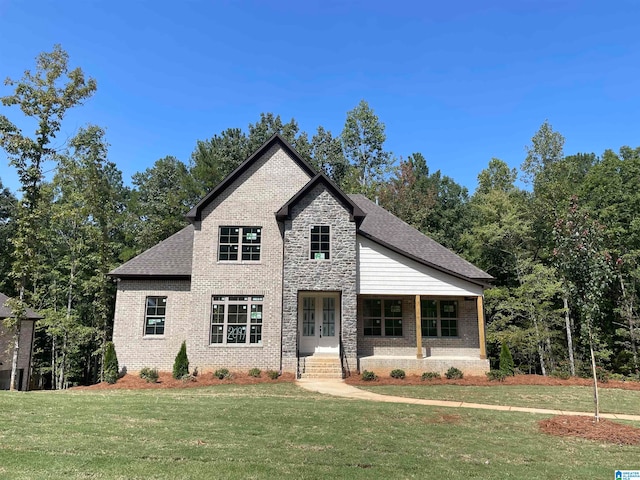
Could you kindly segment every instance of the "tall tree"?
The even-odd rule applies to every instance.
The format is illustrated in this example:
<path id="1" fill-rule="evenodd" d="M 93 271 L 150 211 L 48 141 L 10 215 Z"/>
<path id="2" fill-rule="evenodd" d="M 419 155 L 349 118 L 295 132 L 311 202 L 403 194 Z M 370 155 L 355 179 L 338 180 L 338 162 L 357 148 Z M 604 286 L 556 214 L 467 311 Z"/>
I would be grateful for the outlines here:
<path id="1" fill-rule="evenodd" d="M 25 116 L 36 120 L 37 128 L 34 137 L 25 136 L 21 130 L 4 115 L 0 115 L 0 146 L 7 152 L 10 162 L 17 170 L 23 194 L 18 212 L 17 228 L 13 241 L 15 247 L 12 274 L 18 283 L 19 299 L 24 302 L 31 278 L 37 259 L 39 236 L 36 226 L 38 222 L 37 214 L 43 163 L 56 158 L 56 150 L 51 143 L 61 128 L 64 117 L 68 109 L 81 104 L 96 91 L 96 83 L 92 78 L 86 79 L 81 68 L 70 70 L 68 64 L 68 55 L 59 45 L 55 45 L 52 52 L 42 53 L 36 58 L 36 69 L 34 73 L 29 70 L 25 71 L 23 78 L 17 82 L 9 78 L 4 83 L 15 88 L 13 94 L 0 98 L 4 106 L 18 106 Z M 15 336 L 14 352 L 19 351 L 20 319 L 18 319 Z M 15 386 L 16 366 L 14 362 L 11 375 L 11 389 Z M 25 311 L 23 305 L 19 311 Z"/>
<path id="2" fill-rule="evenodd" d="M 319 126 L 316 133 L 312 138 L 310 146 L 311 161 L 318 170 L 322 171 L 338 185 L 343 185 L 344 180 L 348 172 L 349 165 L 343 153 L 340 137 L 334 137 L 330 131 L 325 129 L 321 126 Z"/>
<path id="3" fill-rule="evenodd" d="M 0 291 L 11 294 L 16 286 L 9 281 L 9 274 L 11 270 L 11 260 L 12 256 L 11 239 L 14 235 L 17 206 L 17 200 L 8 188 L 3 187 L 2 181 L 0 179 Z"/>
<path id="4" fill-rule="evenodd" d="M 364 99 L 359 104 L 352 110 L 348 112 L 344 128 L 341 137 L 345 156 L 350 163 L 357 183 L 351 188 L 357 193 L 363 193 L 370 196 L 375 195 L 378 185 L 382 182 L 392 163 L 391 153 L 384 149 L 384 143 L 386 139 L 385 126 Z"/>

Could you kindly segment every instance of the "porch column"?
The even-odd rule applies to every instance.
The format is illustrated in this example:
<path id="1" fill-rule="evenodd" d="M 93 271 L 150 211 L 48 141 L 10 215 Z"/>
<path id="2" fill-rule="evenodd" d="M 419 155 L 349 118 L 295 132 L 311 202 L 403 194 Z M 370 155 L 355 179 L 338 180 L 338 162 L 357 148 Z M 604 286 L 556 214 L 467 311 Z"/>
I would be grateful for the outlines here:
<path id="1" fill-rule="evenodd" d="M 485 326 L 483 304 L 483 297 L 478 295 L 477 300 L 477 314 L 479 335 L 480 357 L 482 359 L 487 359 L 486 353 L 485 330 Z"/>
<path id="2" fill-rule="evenodd" d="M 417 359 L 423 359 L 422 346 L 422 340 L 421 317 L 421 299 L 420 295 L 415 295 L 415 308 L 416 330 L 416 349 L 417 347 L 416 356 Z"/>

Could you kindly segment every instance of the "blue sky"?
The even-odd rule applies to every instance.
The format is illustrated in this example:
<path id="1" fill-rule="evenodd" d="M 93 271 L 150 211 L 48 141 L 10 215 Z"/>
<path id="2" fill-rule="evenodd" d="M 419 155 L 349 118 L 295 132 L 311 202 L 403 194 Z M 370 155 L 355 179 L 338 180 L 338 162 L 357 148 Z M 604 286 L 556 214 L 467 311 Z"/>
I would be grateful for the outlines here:
<path id="1" fill-rule="evenodd" d="M 98 81 L 98 92 L 87 104 L 68 114 L 59 143 L 89 122 L 106 128 L 111 160 L 119 166 L 127 183 L 133 173 L 146 169 L 162 156 L 173 155 L 187 163 L 198 139 L 206 139 L 229 127 L 245 127 L 263 112 L 279 113 L 285 121 L 293 117 L 311 136 L 319 124 L 337 134 L 342 130 L 347 112 L 365 98 L 386 126 L 387 148 L 400 158 L 421 151 L 432 171 L 439 169 L 474 192 L 477 175 L 494 156 L 517 168 L 525 157 L 525 147 L 545 119 L 566 137 L 565 154 L 639 146 L 640 108 L 640 2 L 630 1 L 435 1 L 194 1 L 0 0 L 0 77 L 20 78 L 24 70 L 33 67 L 36 55 L 59 42 L 69 54 L 72 66 L 79 66 Z M 15 173 L 0 151 L 0 180 L 15 192 L 18 187 Z M 24 127 L 17 109 L 0 107 L 1 112 Z M 9 94 L 8 88 L 0 85 L 0 95 Z"/>

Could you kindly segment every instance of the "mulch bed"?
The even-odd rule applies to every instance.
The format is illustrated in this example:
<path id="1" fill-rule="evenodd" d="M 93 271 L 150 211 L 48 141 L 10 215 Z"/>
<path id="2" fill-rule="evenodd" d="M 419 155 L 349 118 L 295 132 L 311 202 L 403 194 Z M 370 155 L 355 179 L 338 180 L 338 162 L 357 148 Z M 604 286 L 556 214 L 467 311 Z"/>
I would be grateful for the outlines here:
<path id="1" fill-rule="evenodd" d="M 596 423 L 594 417 L 580 416 L 568 416 L 562 415 L 543 420 L 538 422 L 540 431 L 544 433 L 556 436 L 571 437 L 576 437 L 621 445 L 640 445 L 640 428 L 618 423 L 603 419 Z"/>
<path id="2" fill-rule="evenodd" d="M 407 375 L 405 379 L 398 379 L 392 378 L 388 375 L 379 375 L 377 380 L 373 381 L 363 381 L 360 375 L 354 375 L 346 379 L 347 384 L 356 386 L 399 385 L 439 385 L 486 386 L 521 385 L 560 386 L 584 386 L 591 387 L 593 384 L 593 380 L 584 378 L 572 377 L 568 379 L 563 379 L 539 375 L 519 375 L 505 378 L 504 381 L 489 381 L 486 376 L 469 376 L 459 380 L 449 380 L 444 377 L 437 379 L 428 379 L 423 381 L 419 375 Z M 614 388 L 640 391 L 640 382 L 632 381 L 626 381 L 610 380 L 606 382 L 598 382 L 598 388 Z"/>

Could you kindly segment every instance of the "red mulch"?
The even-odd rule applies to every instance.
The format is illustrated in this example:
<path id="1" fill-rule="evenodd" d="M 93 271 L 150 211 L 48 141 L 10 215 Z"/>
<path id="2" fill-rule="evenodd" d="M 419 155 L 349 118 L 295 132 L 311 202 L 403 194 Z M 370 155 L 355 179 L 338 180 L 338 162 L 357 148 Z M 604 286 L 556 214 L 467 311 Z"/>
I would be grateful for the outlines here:
<path id="1" fill-rule="evenodd" d="M 562 415 L 539 421 L 539 425 L 540 431 L 551 435 L 560 436 L 577 437 L 621 445 L 636 445 L 640 444 L 640 428 L 634 427 L 629 425 L 616 423 L 605 419 L 601 419 L 596 423 L 594 417 L 578 416 L 570 416 Z"/>
<path id="2" fill-rule="evenodd" d="M 419 375 L 407 375 L 405 379 L 395 379 L 388 376 L 388 375 L 379 375 L 378 379 L 374 381 L 363 381 L 360 375 L 354 375 L 346 379 L 347 383 L 355 386 L 368 385 L 440 385 L 449 384 L 467 386 L 487 386 L 520 385 L 561 386 L 593 386 L 593 380 L 584 378 L 572 377 L 566 380 L 558 378 L 538 375 L 519 375 L 505 378 L 503 382 L 497 381 L 489 381 L 486 376 L 469 376 L 459 380 L 449 380 L 444 377 L 437 379 L 428 379 L 423 381 Z M 640 382 L 632 381 L 626 381 L 610 380 L 607 382 L 598 382 L 598 388 L 614 388 L 640 391 Z"/>
<path id="3" fill-rule="evenodd" d="M 251 377 L 247 373 L 237 372 L 233 372 L 231 379 L 218 380 L 211 372 L 202 373 L 187 380 L 175 380 L 170 372 L 159 372 L 159 381 L 156 383 L 150 383 L 133 374 L 127 374 L 121 378 L 114 384 L 109 384 L 105 382 L 89 386 L 74 387 L 77 389 L 89 390 L 116 389 L 156 389 L 179 388 L 188 388 L 230 384 L 245 385 L 249 384 L 293 382 L 295 379 L 295 375 L 290 373 L 284 373 L 275 380 L 270 379 L 264 371 L 260 377 Z"/>

